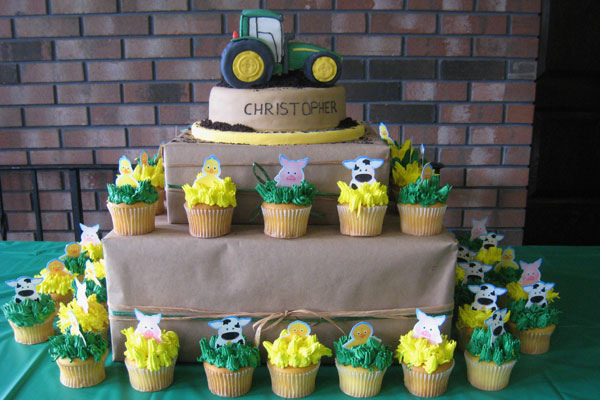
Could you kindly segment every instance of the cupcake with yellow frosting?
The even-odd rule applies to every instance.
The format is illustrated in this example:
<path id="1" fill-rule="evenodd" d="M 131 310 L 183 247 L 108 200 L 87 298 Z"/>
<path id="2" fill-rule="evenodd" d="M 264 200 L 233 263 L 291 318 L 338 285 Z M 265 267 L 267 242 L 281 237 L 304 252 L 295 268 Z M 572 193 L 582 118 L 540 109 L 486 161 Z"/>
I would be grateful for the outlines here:
<path id="1" fill-rule="evenodd" d="M 156 216 L 165 213 L 165 205 L 166 195 L 164 187 L 165 185 L 165 180 L 163 162 L 160 152 L 149 158 L 147 154 L 143 151 L 139 159 L 135 159 L 138 163 L 133 172 L 133 177 L 138 181 L 142 181 L 149 180 L 154 188 L 157 190 L 159 197 L 156 209 Z"/>
<path id="2" fill-rule="evenodd" d="M 65 305 L 61 304 L 58 314 L 59 319 L 57 325 L 62 333 L 67 333 L 70 329 L 72 325 L 69 315 L 69 311 L 73 312 L 83 332 L 93 332 L 101 335 L 106 339 L 108 335 L 108 313 L 106 309 L 102 304 L 98 302 L 96 294 L 91 294 L 87 299 L 87 310 L 82 300 L 74 299 L 69 303 Z"/>
<path id="3" fill-rule="evenodd" d="M 50 295 L 57 304 L 60 303 L 67 304 L 72 300 L 74 291 L 71 286 L 74 276 L 71 272 L 66 269 L 63 261 L 54 258 L 47 263 L 46 268 L 42 269 L 37 277 L 43 278 L 43 280 L 36 288 L 38 292 Z"/>
<path id="4" fill-rule="evenodd" d="M 485 311 L 481 310 L 474 310 L 471 308 L 471 304 L 464 304 L 458 308 L 458 317 L 456 322 L 458 349 L 460 351 L 464 351 L 471 338 L 473 333 L 476 328 L 486 329 L 485 321 L 494 313 L 490 310 Z"/>
<path id="5" fill-rule="evenodd" d="M 82 245 L 82 252 L 91 260 L 95 262 L 103 259 L 103 247 L 102 243 L 94 244 L 96 243 L 94 243 L 89 242 Z"/>
<path id="6" fill-rule="evenodd" d="M 376 236 L 381 234 L 384 217 L 386 213 L 388 201 L 387 191 L 387 187 L 378 182 L 368 183 L 364 183 L 353 189 L 344 182 L 338 181 L 338 186 L 341 190 L 337 206 L 340 223 L 340 230 L 342 234 L 352 236 Z"/>
<path id="7" fill-rule="evenodd" d="M 268 352 L 268 360 L 267 364 L 271 378 L 273 392 L 280 397 L 289 398 L 299 398 L 308 396 L 314 391 L 316 377 L 322 356 L 332 356 L 331 350 L 319 343 L 315 334 L 311 335 L 309 325 L 301 321 L 294 321 L 288 325 L 288 328 L 283 330 L 274 342 L 264 341 L 263 345 Z"/>
<path id="8" fill-rule="evenodd" d="M 135 309 L 136 315 L 140 321 L 136 329 L 130 327 L 121 331 L 126 337 L 125 363 L 128 371 L 131 386 L 136 390 L 144 392 L 151 392 L 163 390 L 172 384 L 174 376 L 174 372 L 179 346 L 179 340 L 177 334 L 172 331 L 161 330 L 158 326 L 160 319 L 160 314 L 152 315 L 144 315 Z"/>

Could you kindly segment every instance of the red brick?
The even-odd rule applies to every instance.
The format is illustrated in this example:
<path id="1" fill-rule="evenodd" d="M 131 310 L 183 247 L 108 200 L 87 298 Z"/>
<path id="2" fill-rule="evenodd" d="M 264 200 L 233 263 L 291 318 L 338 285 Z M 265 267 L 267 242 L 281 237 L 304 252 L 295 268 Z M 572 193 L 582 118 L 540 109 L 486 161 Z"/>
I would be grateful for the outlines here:
<path id="1" fill-rule="evenodd" d="M 186 38 L 138 38 L 136 39 L 125 39 L 125 53 L 127 58 L 151 58 L 174 57 L 189 57 L 191 53 L 190 50 L 190 39 Z"/>
<path id="2" fill-rule="evenodd" d="M 67 188 L 63 188 L 63 182 L 62 173 L 58 171 L 40 171 L 37 173 L 38 189 L 41 190 L 62 190 Z"/>
<path id="3" fill-rule="evenodd" d="M 92 148 L 103 147 L 122 147 L 126 145 L 125 136 L 125 132 L 123 128 L 92 128 L 88 129 L 67 129 L 63 130 L 62 135 L 63 143 L 65 147 L 88 147 Z"/>
<path id="4" fill-rule="evenodd" d="M 446 165 L 496 165 L 500 164 L 501 154 L 500 148 L 494 147 L 450 147 L 441 149 L 440 161 Z"/>
<path id="5" fill-rule="evenodd" d="M 478 5 L 478 11 L 516 12 L 531 13 L 539 13 L 541 10 L 541 0 L 479 0 Z"/>
<path id="6" fill-rule="evenodd" d="M 523 229 L 513 230 L 501 229 L 497 232 L 505 236 L 501 243 L 502 247 L 513 246 L 519 246 L 523 245 L 523 239 L 524 233 Z"/>
<path id="7" fill-rule="evenodd" d="M 474 82 L 472 85 L 471 97 L 472 101 L 524 101 L 533 102 L 535 99 L 535 82 L 504 83 L 492 83 Z"/>
<path id="8" fill-rule="evenodd" d="M 365 121 L 364 104 L 355 103 L 351 103 L 346 105 L 346 112 L 347 116 L 357 121 Z"/>
<path id="9" fill-rule="evenodd" d="M 156 61 L 157 79 L 160 80 L 175 80 L 218 79 L 220 78 L 220 60 L 178 60 L 176 61 Z"/>
<path id="10" fill-rule="evenodd" d="M 0 171 L 0 178 L 3 191 L 15 191 L 30 190 L 32 189 L 31 174 L 30 172 L 18 171 Z M 0 161 L 2 160 L 0 152 Z M 0 164 L 5 164 L 4 162 L 0 162 Z"/>
<path id="11" fill-rule="evenodd" d="M 370 10 L 371 9 L 376 10 L 391 9 L 400 10 L 404 8 L 404 0 L 370 0 L 366 1 L 346 0 L 337 0 L 337 9 L 347 9 L 351 10 L 364 9 Z"/>
<path id="12" fill-rule="evenodd" d="M 96 210 L 96 203 L 95 192 L 81 192 L 81 197 L 82 209 L 87 211 L 92 210 Z"/>
<path id="13" fill-rule="evenodd" d="M 512 207 L 525 208 L 527 201 L 527 189 L 500 189 L 499 192 L 499 207 Z"/>
<path id="14" fill-rule="evenodd" d="M 443 226 L 447 228 L 457 227 L 461 226 L 462 216 L 463 211 L 459 209 L 447 209 L 444 216 L 443 222 Z"/>
<path id="15" fill-rule="evenodd" d="M 23 18 L 15 18 L 15 29 L 17 37 L 64 37 L 79 36 L 79 18 L 75 17 L 27 17 Z"/>
<path id="16" fill-rule="evenodd" d="M 299 15 L 299 27 L 298 31 L 301 33 L 361 33 L 366 31 L 366 18 L 364 13 L 352 13 L 336 12 L 334 13 L 307 13 Z"/>
<path id="17" fill-rule="evenodd" d="M 48 40 L 20 40 L 18 41 L 6 41 L 0 42 L 0 62 L 23 61 L 52 60 L 52 43 Z"/>
<path id="18" fill-rule="evenodd" d="M 141 15 L 104 15 L 100 16 L 85 16 L 83 20 L 84 22 L 84 31 L 86 36 L 103 35 L 145 35 L 149 33 L 149 21 L 147 16 Z"/>
<path id="19" fill-rule="evenodd" d="M 426 101 L 467 101 L 467 82 L 436 82 L 428 81 L 422 82 L 412 81 L 408 81 L 404 84 L 403 93 L 403 100 Z"/>
<path id="20" fill-rule="evenodd" d="M 133 128 L 129 128 L 129 146 L 157 146 L 162 142 L 168 142 L 179 134 L 178 130 L 176 126 L 153 126 L 155 127 Z"/>
<path id="21" fill-rule="evenodd" d="M 11 232 L 7 232 L 7 240 L 10 241 L 34 241 L 35 239 L 35 234 L 32 232 L 15 232 L 9 231 Z"/>
<path id="22" fill-rule="evenodd" d="M 11 38 L 12 36 L 11 20 L 9 19 L 0 19 L 0 38 Z"/>
<path id="23" fill-rule="evenodd" d="M 259 0 L 193 0 L 192 5 L 192 10 L 237 10 L 252 9 L 256 9 L 260 8 L 260 4 Z"/>
<path id="24" fill-rule="evenodd" d="M 47 126 L 82 125 L 86 125 L 88 121 L 86 109 L 85 107 L 40 107 L 36 108 L 25 108 L 25 118 L 27 126 Z"/>
<path id="25" fill-rule="evenodd" d="M 51 0 L 51 5 L 53 14 L 76 14 L 99 13 L 109 13 L 117 11 L 116 0 L 79 0 L 75 1 L 71 0 Z"/>
<path id="26" fill-rule="evenodd" d="M 510 105 L 510 103 L 507 107 L 506 122 L 511 123 L 526 123 L 530 124 L 533 122 L 534 110 L 534 105 Z"/>
<path id="27" fill-rule="evenodd" d="M 375 13 L 371 15 L 371 27 L 370 29 L 372 33 L 436 33 L 436 14 L 427 14 L 421 13 L 417 14 L 405 13 Z"/>
<path id="28" fill-rule="evenodd" d="M 230 41 L 230 37 L 208 37 L 200 36 L 193 39 L 194 51 L 194 56 L 199 57 L 220 57 L 223 50 Z"/>
<path id="29" fill-rule="evenodd" d="M 497 190 L 493 189 L 482 189 L 460 188 L 453 188 L 453 189 L 448 197 L 448 207 L 467 207 L 471 208 L 476 207 L 496 207 Z"/>
<path id="30" fill-rule="evenodd" d="M 440 56 L 444 57 L 461 56 L 469 56 L 471 53 L 471 39 L 462 37 L 427 37 L 411 36 L 406 38 L 406 55 L 411 56 Z"/>
<path id="31" fill-rule="evenodd" d="M 102 164 L 110 164 L 117 165 L 119 158 L 123 155 L 127 156 L 131 161 L 139 157 L 142 151 L 146 151 L 150 155 L 156 149 L 148 148 L 123 148 L 121 149 L 108 149 L 96 150 L 96 157 L 97 163 Z"/>
<path id="32" fill-rule="evenodd" d="M 488 228 L 503 227 L 523 227 L 525 222 L 525 210 L 509 209 L 488 209 L 486 210 L 465 210 L 464 217 L 464 225 L 470 227 L 472 226 L 472 219 L 479 220 L 489 215 L 487 224 Z"/>
<path id="33" fill-rule="evenodd" d="M 51 85 L 4 85 L 0 87 L 0 104 L 5 105 L 17 105 L 21 104 L 23 105 L 36 104 L 50 104 L 54 103 L 53 89 Z"/>
<path id="34" fill-rule="evenodd" d="M 445 123 L 497 123 L 502 122 L 502 105 L 478 105 L 474 104 L 452 105 L 441 104 L 441 115 L 440 122 Z"/>
<path id="35" fill-rule="evenodd" d="M 442 15 L 442 27 L 441 32 L 448 34 L 505 34 L 507 30 L 507 17 L 498 15 Z"/>
<path id="36" fill-rule="evenodd" d="M 91 226 L 96 224 L 100 224 L 100 231 L 107 231 L 112 229 L 112 221 L 110 215 L 108 211 L 101 211 L 99 212 L 84 212 L 83 217 L 86 225 Z M 103 210 L 106 210 L 106 205 L 105 203 L 101 206 Z"/>
<path id="37" fill-rule="evenodd" d="M 194 97 L 193 102 L 208 102 L 211 89 L 214 87 L 214 82 L 201 82 L 197 83 L 194 83 L 193 86 Z"/>
<path id="38" fill-rule="evenodd" d="M 31 164 L 93 164 L 92 150 L 34 150 L 36 151 L 30 151 Z"/>
<path id="39" fill-rule="evenodd" d="M 57 85 L 58 102 L 62 104 L 95 103 L 120 103 L 120 89 L 119 84 L 69 84 L 67 85 Z"/>
<path id="40" fill-rule="evenodd" d="M 332 0 L 266 0 L 266 9 L 279 10 L 285 9 L 308 10 L 315 10 L 332 9 Z"/>
<path id="41" fill-rule="evenodd" d="M 84 77 L 83 72 L 83 66 L 81 62 L 52 62 L 50 63 L 35 63 L 21 64 L 21 81 L 25 83 L 30 82 L 58 82 L 79 81 L 83 81 Z"/>
<path id="42" fill-rule="evenodd" d="M 106 204 L 108 200 L 108 194 L 105 190 L 104 192 L 98 192 L 98 205 L 97 209 L 100 210 L 105 210 L 106 208 Z M 114 178 L 112 180 L 114 183 Z"/>
<path id="43" fill-rule="evenodd" d="M 64 232 L 46 231 L 48 232 L 44 232 L 44 241 L 70 242 L 74 241 L 74 233 L 72 232 Z"/>
<path id="44" fill-rule="evenodd" d="M 412 10 L 430 10 L 455 11 L 471 11 L 473 8 L 473 0 L 408 0 L 407 5 L 407 9 Z"/>
<path id="45" fill-rule="evenodd" d="M 58 147 L 59 145 L 58 132 L 56 129 L 36 129 L 32 130 L 14 130 L 0 131 L 0 140 L 3 148 L 15 148 Z"/>
<path id="46" fill-rule="evenodd" d="M 155 124 L 155 112 L 153 106 L 123 106 L 102 106 L 92 107 L 91 113 L 92 123 L 94 125 L 126 125 L 149 124 Z"/>
<path id="47" fill-rule="evenodd" d="M 337 37 L 337 44 L 336 51 L 343 55 L 349 56 L 353 55 L 360 56 L 400 56 L 402 49 L 402 37 L 369 35 L 367 36 L 346 35 Z"/>
<path id="48" fill-rule="evenodd" d="M 0 3 L 0 15 L 12 16 L 19 15 L 33 15 L 46 14 L 46 0 L 2 0 Z"/>
<path id="49" fill-rule="evenodd" d="M 122 0 L 122 8 L 123 12 L 150 11 L 171 11 L 188 10 L 188 0 Z"/>
<path id="50" fill-rule="evenodd" d="M 69 221 L 68 214 L 63 212 L 45 212 L 41 214 L 42 225 L 42 229 L 51 231 L 54 230 L 67 230 L 69 226 Z M 49 240 L 45 232 L 44 239 Z M 69 234 L 72 235 L 72 233 Z"/>
<path id="51" fill-rule="evenodd" d="M 138 84 L 124 84 L 124 94 L 125 102 L 130 103 L 146 102 L 153 103 L 169 103 L 188 102 L 190 99 L 189 84 L 185 83 L 154 83 L 150 84 L 144 83 Z"/>
<path id="52" fill-rule="evenodd" d="M 55 42 L 57 59 L 101 59 L 120 58 L 121 54 L 121 41 L 117 39 L 88 39 L 84 40 L 78 39 L 76 40 L 58 40 Z"/>
<path id="53" fill-rule="evenodd" d="M 7 217 L 9 226 L 11 231 L 32 230 L 36 229 L 35 215 L 32 211 L 32 213 L 7 213 Z"/>
<path id="54" fill-rule="evenodd" d="M 160 35 L 202 34 L 221 34 L 221 19 L 212 14 L 156 14 L 153 19 L 154 27 L 154 33 Z"/>
<path id="55" fill-rule="evenodd" d="M 511 34 L 516 35 L 526 35 L 537 36 L 540 32 L 540 17 L 536 15 L 531 16 L 517 15 L 513 15 L 511 18 Z"/>
<path id="56" fill-rule="evenodd" d="M 538 54 L 538 38 L 508 38 L 504 37 L 500 38 L 490 37 L 481 37 L 479 38 L 475 38 L 474 53 L 475 56 L 486 57 L 499 57 L 522 58 L 536 58 Z"/>
<path id="57" fill-rule="evenodd" d="M 203 118 L 208 114 L 208 109 L 207 105 L 166 105 L 164 106 L 160 106 L 160 120 L 161 124 L 190 124 Z"/>
<path id="58" fill-rule="evenodd" d="M 80 174 L 80 184 L 82 189 L 106 189 L 106 185 L 109 183 L 114 183 L 115 179 L 114 173 L 111 171 L 82 171 Z M 111 161 L 109 164 L 114 164 L 118 163 L 118 159 L 116 163 Z"/>
<path id="59" fill-rule="evenodd" d="M 47 192 L 43 191 L 39 193 L 40 205 L 41 210 L 72 210 L 71 200 L 70 192 Z"/>
<path id="60" fill-rule="evenodd" d="M 413 145 L 424 143 L 426 145 L 458 145 L 465 144 L 465 128 L 458 126 L 425 126 L 423 125 L 415 126 L 408 125 L 404 127 L 404 140 L 412 139 Z"/>
<path id="61" fill-rule="evenodd" d="M 467 168 L 467 186 L 527 186 L 529 175 L 529 168 Z"/>
<path id="62" fill-rule="evenodd" d="M 151 61 L 114 61 L 112 62 L 91 62 L 87 63 L 88 73 L 88 79 L 91 81 L 110 81 L 133 80 L 152 80 L 152 65 Z"/>
<path id="63" fill-rule="evenodd" d="M 455 187 L 461 187 L 465 185 L 465 168 L 455 168 L 451 167 L 447 168 L 445 166 L 440 172 L 440 178 L 441 184 L 449 184 Z"/>
<path id="64" fill-rule="evenodd" d="M 2 195 L 2 199 L 3 207 L 5 211 L 28 211 L 32 210 L 31 201 L 31 197 L 29 193 L 19 193 L 4 192 Z"/>
<path id="65" fill-rule="evenodd" d="M 485 145 L 490 144 L 530 144 L 532 139 L 532 127 L 528 126 L 495 126 L 491 127 L 476 127 L 472 128 L 470 138 L 470 144 L 481 144 Z"/>
<path id="66" fill-rule="evenodd" d="M 0 165 L 22 165 L 27 164 L 27 155 L 25 151 L 8 151 L 0 150 Z"/>
<path id="67" fill-rule="evenodd" d="M 13 127 L 22 125 L 21 113 L 21 109 L 12 107 L 10 108 L 4 107 L 0 107 L 0 121 L 2 121 L 2 127 Z"/>
<path id="68" fill-rule="evenodd" d="M 239 20 L 242 13 L 234 12 L 225 14 L 226 21 L 227 27 L 226 33 L 231 34 L 235 30 L 239 30 Z M 284 33 L 290 33 L 294 32 L 294 27 L 295 13 L 288 13 L 282 12 L 283 18 L 283 27 Z M 228 41 L 231 37 L 227 37 Z"/>
<path id="69" fill-rule="evenodd" d="M 523 165 L 528 166 L 530 161 L 530 146 L 523 147 L 511 146 L 504 149 L 503 165 Z"/>
<path id="70" fill-rule="evenodd" d="M 312 44 L 326 49 L 333 49 L 332 44 L 333 36 L 323 35 L 297 35 L 295 40 L 299 42 Z"/>

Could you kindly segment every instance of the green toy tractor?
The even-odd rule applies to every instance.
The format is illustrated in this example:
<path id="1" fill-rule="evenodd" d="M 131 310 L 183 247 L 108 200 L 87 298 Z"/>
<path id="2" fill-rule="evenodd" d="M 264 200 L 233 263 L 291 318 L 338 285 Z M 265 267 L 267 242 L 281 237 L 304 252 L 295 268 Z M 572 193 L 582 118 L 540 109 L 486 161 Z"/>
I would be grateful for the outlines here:
<path id="1" fill-rule="evenodd" d="M 227 83 L 236 88 L 245 88 L 266 83 L 270 80 L 271 76 L 285 74 L 289 71 L 303 69 L 304 74 L 311 82 L 332 85 L 339 79 L 341 72 L 341 56 L 334 52 L 314 45 L 289 41 L 294 35 L 286 37 L 283 32 L 282 23 L 282 15 L 271 10 L 244 10 L 241 15 L 239 33 L 234 31 L 233 38 L 223 51 L 221 59 L 221 72 Z"/>

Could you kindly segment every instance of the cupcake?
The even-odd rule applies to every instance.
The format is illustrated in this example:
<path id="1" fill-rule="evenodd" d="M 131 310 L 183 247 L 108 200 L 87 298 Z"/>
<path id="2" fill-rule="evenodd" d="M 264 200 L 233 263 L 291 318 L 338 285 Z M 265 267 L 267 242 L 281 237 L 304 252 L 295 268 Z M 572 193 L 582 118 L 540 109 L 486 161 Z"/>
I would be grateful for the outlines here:
<path id="1" fill-rule="evenodd" d="M 261 207 L 264 223 L 264 233 L 268 236 L 288 239 L 301 237 L 306 233 L 310 211 L 317 191 L 315 185 L 305 181 L 303 169 L 308 162 L 308 158 L 295 161 L 280 155 L 279 157 L 282 168 L 275 178 L 271 180 L 263 169 L 257 163 L 252 167 L 259 167 L 267 179 L 263 180 L 256 175 L 259 181 L 255 188 L 263 200 Z"/>
<path id="2" fill-rule="evenodd" d="M 464 304 L 458 308 L 458 316 L 456 324 L 458 348 L 459 351 L 464 351 L 475 329 L 478 328 L 486 329 L 485 322 L 494 312 L 490 310 L 485 311 L 481 310 L 474 310 L 471 308 L 471 304 Z"/>
<path id="3" fill-rule="evenodd" d="M 16 294 L 12 300 L 2 306 L 2 310 L 11 327 L 13 328 L 15 341 L 25 344 L 35 344 L 47 341 L 49 336 L 54 335 L 54 330 L 53 326 L 55 311 L 55 304 L 50 295 L 44 294 L 38 294 L 35 290 L 35 285 L 41 283 L 41 278 L 34 278 L 23 276 L 14 280 L 6 281 L 8 285 L 15 288 Z"/>
<path id="4" fill-rule="evenodd" d="M 98 236 L 99 224 L 90 227 L 80 223 L 79 225 L 82 232 L 81 236 L 81 240 L 79 243 L 83 252 L 94 262 L 103 259 L 103 247 L 101 242 Z"/>
<path id="5" fill-rule="evenodd" d="M 213 155 L 205 160 L 202 171 L 191 186 L 187 184 L 183 186 L 186 201 L 184 205 L 188 219 L 190 235 L 201 238 L 211 238 L 227 235 L 231 230 L 231 226 L 234 209 L 237 205 L 236 198 L 236 186 L 232 181 L 230 177 L 220 178 L 220 162 Z"/>
<path id="6" fill-rule="evenodd" d="M 166 195 L 164 187 L 165 185 L 165 180 L 163 162 L 160 152 L 156 154 L 150 159 L 147 154 L 143 151 L 139 159 L 135 159 L 138 163 L 133 172 L 133 176 L 138 182 L 142 181 L 149 180 L 154 188 L 157 190 L 159 197 L 156 209 L 156 216 L 165 213 L 165 205 Z"/>
<path id="7" fill-rule="evenodd" d="M 364 321 L 354 326 L 349 336 L 342 336 L 334 345 L 336 359 L 335 362 L 339 377 L 340 389 L 346 394 L 353 397 L 374 397 L 380 392 L 382 380 L 387 369 L 392 363 L 393 354 L 389 347 L 381 343 L 379 339 L 373 336 L 373 327 Z"/>
<path id="8" fill-rule="evenodd" d="M 51 357 L 58 365 L 60 372 L 60 382 L 65 386 L 73 388 L 82 388 L 96 385 L 104 380 L 106 376 L 105 369 L 105 361 L 108 354 L 108 342 L 101 335 L 90 332 L 83 332 L 81 336 L 68 333 L 50 337 L 49 342 L 50 345 L 48 350 Z"/>
<path id="9" fill-rule="evenodd" d="M 63 262 L 66 269 L 81 281 L 83 280 L 83 275 L 85 271 L 87 261 L 91 260 L 86 253 L 82 251 L 82 248 L 79 243 L 74 242 L 68 243 L 65 247 L 65 254 L 58 258 Z"/>
<path id="10" fill-rule="evenodd" d="M 341 190 L 337 206 L 340 223 L 340 230 L 342 234 L 352 236 L 376 236 L 381 234 L 384 217 L 386 213 L 388 201 L 387 191 L 387 187 L 378 182 L 370 183 L 363 183 L 355 189 L 350 188 L 345 182 L 338 181 L 338 186 Z"/>
<path id="11" fill-rule="evenodd" d="M 44 280 L 36 287 L 38 293 L 49 294 L 56 303 L 68 304 L 73 298 L 74 289 L 70 286 L 74 279 L 74 275 L 70 271 L 66 270 L 64 263 L 58 259 L 53 259 L 47 263 L 46 268 L 42 269 L 36 277 L 40 277 Z"/>
<path id="12" fill-rule="evenodd" d="M 254 369 L 260 365 L 260 358 L 259 349 L 252 345 L 246 343 L 246 338 L 242 335 L 243 342 L 227 344 L 219 346 L 217 344 L 219 336 L 214 335 L 209 340 L 202 338 L 199 343 L 200 344 L 201 354 L 198 361 L 203 363 L 208 382 L 209 390 L 214 394 L 223 397 L 238 397 L 247 393 L 251 388 Z"/>
<path id="13" fill-rule="evenodd" d="M 172 331 L 160 330 L 158 323 L 160 319 L 160 314 L 154 315 L 144 315 L 135 309 L 136 316 L 140 321 L 137 328 L 130 327 L 121 331 L 126 337 L 125 363 L 128 371 L 131 386 L 136 390 L 143 392 L 151 392 L 163 390 L 172 384 L 174 376 L 174 372 L 179 346 L 179 340 L 177 334 Z"/>
<path id="14" fill-rule="evenodd" d="M 267 365 L 270 373 L 273 392 L 278 396 L 286 398 L 299 398 L 308 396 L 314 391 L 316 377 L 322 356 L 332 356 L 331 350 L 319 343 L 315 334 L 311 335 L 309 326 L 301 321 L 295 321 L 280 333 L 279 338 L 272 343 L 264 340 L 263 345 L 267 351 L 268 357 Z"/>
<path id="15" fill-rule="evenodd" d="M 405 386 L 409 392 L 416 396 L 423 397 L 438 397 L 446 391 L 449 377 L 454 367 L 453 355 L 456 345 L 455 341 L 447 339 L 446 335 L 441 335 L 438 327 L 444 323 L 446 316 L 431 317 L 417 309 L 417 317 L 419 321 L 411 331 L 400 337 L 400 342 L 396 350 L 396 355 L 403 368 Z"/>
<path id="16" fill-rule="evenodd" d="M 439 179 L 439 175 L 434 175 L 427 179 L 423 179 L 419 178 L 416 182 L 411 183 L 400 189 L 398 200 L 398 208 L 400 215 L 400 223 L 402 232 L 412 235 L 421 236 L 429 236 L 439 234 L 442 229 L 443 220 L 446 208 L 447 198 L 451 188 L 450 184 L 440 187 Z"/>
<path id="17" fill-rule="evenodd" d="M 61 303 L 58 313 L 58 321 L 57 325 L 63 334 L 68 332 L 72 325 L 69 315 L 69 311 L 73 312 L 83 332 L 91 332 L 99 334 L 106 339 L 108 336 L 108 313 L 106 309 L 97 299 L 97 295 L 93 294 L 87 297 L 87 312 L 78 292 L 78 297 L 65 305 Z M 82 282 L 82 287 L 88 288 Z"/>

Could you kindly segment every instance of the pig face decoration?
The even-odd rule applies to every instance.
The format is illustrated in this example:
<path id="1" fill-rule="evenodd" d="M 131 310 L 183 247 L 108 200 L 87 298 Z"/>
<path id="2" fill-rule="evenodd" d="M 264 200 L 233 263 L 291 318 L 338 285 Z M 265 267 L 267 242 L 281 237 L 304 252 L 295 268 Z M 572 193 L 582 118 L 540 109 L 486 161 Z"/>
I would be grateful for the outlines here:
<path id="1" fill-rule="evenodd" d="M 280 154 L 279 159 L 282 168 L 279 172 L 275 177 L 276 186 L 280 187 L 282 186 L 291 187 L 294 185 L 300 185 L 303 180 L 304 182 L 304 173 L 303 169 L 307 164 L 310 158 L 305 158 L 298 160 L 291 160 Z"/>
<path id="2" fill-rule="evenodd" d="M 418 320 L 413 329 L 413 338 L 423 338 L 427 339 L 430 343 L 435 344 L 441 344 L 443 340 L 440 332 L 439 327 L 446 321 L 446 316 L 444 315 L 436 317 L 432 317 L 423 312 L 417 308 L 416 313 Z"/>

